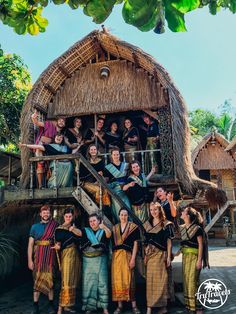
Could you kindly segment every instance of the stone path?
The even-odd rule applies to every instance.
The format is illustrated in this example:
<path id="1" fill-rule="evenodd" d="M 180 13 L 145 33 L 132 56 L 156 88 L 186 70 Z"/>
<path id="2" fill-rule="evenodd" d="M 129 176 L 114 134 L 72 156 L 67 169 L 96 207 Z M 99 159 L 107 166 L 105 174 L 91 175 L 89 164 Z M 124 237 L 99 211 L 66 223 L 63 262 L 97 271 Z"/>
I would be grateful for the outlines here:
<path id="1" fill-rule="evenodd" d="M 210 258 L 211 270 L 203 270 L 201 276 L 201 282 L 206 279 L 215 278 L 223 281 L 231 292 L 226 303 L 220 308 L 216 310 L 205 310 L 204 313 L 215 314 L 225 313 L 234 314 L 236 313 L 236 247 L 229 248 L 223 247 L 210 247 Z M 28 282 L 11 290 L 7 293 L 0 295 L 0 314 L 31 314 L 31 294 L 32 290 L 31 283 Z M 181 273 L 181 255 L 173 262 L 173 273 L 175 282 L 180 283 L 182 282 Z M 173 314 L 180 314 L 185 313 L 184 307 L 181 303 L 182 299 L 182 293 L 177 293 L 177 298 L 180 300 L 176 304 L 169 309 L 168 313 Z M 46 308 L 47 301 L 45 297 L 42 297 L 40 304 L 45 307 L 41 307 L 41 314 L 47 314 L 47 306 Z M 124 314 L 129 314 L 133 312 L 127 310 Z M 142 310 L 145 314 L 145 309 L 143 306 Z M 139 301 L 139 296 L 137 298 Z"/>

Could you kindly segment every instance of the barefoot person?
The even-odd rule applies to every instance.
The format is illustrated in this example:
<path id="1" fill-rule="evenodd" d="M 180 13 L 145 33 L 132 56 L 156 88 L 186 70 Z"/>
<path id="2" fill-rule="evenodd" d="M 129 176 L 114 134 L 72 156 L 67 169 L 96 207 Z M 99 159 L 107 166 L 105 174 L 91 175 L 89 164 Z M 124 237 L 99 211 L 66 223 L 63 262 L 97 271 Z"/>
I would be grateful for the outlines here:
<path id="1" fill-rule="evenodd" d="M 108 227 L 105 226 L 98 215 L 96 213 L 89 216 L 89 227 L 84 228 L 82 231 L 82 241 L 81 246 L 83 253 L 83 260 L 82 283 L 82 302 L 83 306 L 82 308 L 86 314 L 92 313 L 92 311 L 97 312 L 99 308 L 103 309 L 103 314 L 108 314 L 108 301 L 109 297 L 108 286 L 108 249 L 109 239 L 111 236 L 111 232 Z"/>
<path id="2" fill-rule="evenodd" d="M 59 300 L 59 305 L 57 314 L 62 314 L 64 310 L 70 313 L 77 313 L 73 308 L 76 302 L 76 288 L 77 288 L 80 275 L 80 271 L 81 265 L 78 248 L 80 240 L 82 233 L 73 223 L 74 216 L 74 212 L 73 208 L 66 208 L 64 212 L 64 223 L 57 228 L 55 232 L 55 240 L 56 242 L 53 248 L 61 252 L 61 256 L 60 263 L 59 267 L 61 271 L 61 288 Z"/>
<path id="3" fill-rule="evenodd" d="M 53 314 L 55 311 L 53 304 L 53 274 L 55 259 L 55 252 L 52 248 L 55 230 L 59 224 L 51 218 L 50 206 L 44 205 L 40 210 L 41 222 L 34 224 L 31 228 L 29 237 L 28 248 L 28 265 L 29 269 L 33 271 L 34 287 L 33 299 L 34 301 L 34 307 L 33 314 L 39 314 L 39 308 L 38 304 L 40 293 L 42 293 L 48 296 L 50 309 L 49 313 Z"/>

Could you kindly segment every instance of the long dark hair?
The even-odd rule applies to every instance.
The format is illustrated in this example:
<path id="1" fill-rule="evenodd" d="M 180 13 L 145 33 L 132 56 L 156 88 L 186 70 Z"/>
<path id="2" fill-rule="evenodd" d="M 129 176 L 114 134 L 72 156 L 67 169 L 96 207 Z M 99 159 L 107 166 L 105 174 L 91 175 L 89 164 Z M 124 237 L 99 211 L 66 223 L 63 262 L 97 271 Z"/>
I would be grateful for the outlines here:
<path id="1" fill-rule="evenodd" d="M 202 227 L 203 227 L 203 218 L 202 216 L 195 208 L 191 207 L 187 206 L 189 207 L 185 207 L 186 210 L 187 208 L 187 214 L 189 215 L 191 224 L 195 224 L 194 223 Z"/>
<path id="2" fill-rule="evenodd" d="M 66 214 L 72 213 L 70 214 L 74 215 L 74 209 L 70 207 L 66 208 L 65 208 L 64 212 L 64 216 Z"/>

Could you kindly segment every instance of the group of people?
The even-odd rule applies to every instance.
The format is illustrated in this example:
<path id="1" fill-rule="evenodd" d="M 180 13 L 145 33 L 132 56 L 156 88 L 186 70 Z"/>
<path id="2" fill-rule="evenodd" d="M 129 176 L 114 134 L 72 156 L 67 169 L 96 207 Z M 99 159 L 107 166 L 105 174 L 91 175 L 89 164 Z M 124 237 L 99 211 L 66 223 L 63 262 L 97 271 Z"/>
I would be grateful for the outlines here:
<path id="1" fill-rule="evenodd" d="M 154 308 L 158 308 L 159 313 L 167 313 L 167 303 L 171 296 L 171 291 L 173 287 L 171 263 L 174 257 L 182 252 L 184 295 L 187 309 L 191 312 L 200 314 L 201 310 L 195 296 L 198 284 L 200 271 L 206 260 L 204 233 L 202 225 L 202 218 L 199 212 L 190 207 L 186 207 L 180 215 L 185 224 L 179 226 L 181 235 L 181 247 L 177 253 L 172 254 L 172 241 L 174 237 L 174 228 L 173 221 L 176 214 L 176 208 L 173 202 L 173 195 L 159 188 L 154 195 L 160 200 L 150 203 L 149 213 L 145 222 L 139 225 L 135 224 L 130 218 L 126 208 L 120 208 L 117 214 L 118 221 L 110 230 L 96 213 L 89 216 L 87 227 L 80 229 L 75 224 L 73 208 L 66 208 L 64 212 L 64 221 L 60 226 L 51 216 L 50 208 L 47 204 L 40 209 L 41 222 L 33 225 L 30 232 L 28 250 L 28 266 L 33 271 L 34 279 L 34 313 L 39 314 L 38 300 L 41 292 L 48 295 L 50 307 L 50 313 L 56 313 L 53 302 L 53 273 L 56 260 L 61 273 L 61 287 L 57 314 L 67 313 L 75 313 L 76 295 L 78 289 L 81 293 L 82 310 L 87 314 L 103 309 L 103 314 L 108 314 L 110 306 L 109 301 L 109 273 L 111 277 L 111 291 L 112 301 L 118 304 L 113 314 L 119 314 L 123 312 L 123 302 L 131 302 L 133 314 L 142 313 L 136 304 L 135 285 L 135 269 L 137 265 L 137 259 L 141 259 L 145 267 L 147 314 L 151 314 Z M 78 284 L 81 276 L 81 285 Z"/>
<path id="2" fill-rule="evenodd" d="M 66 127 L 67 122 L 65 118 L 61 118 L 51 121 L 40 121 L 37 110 L 32 116 L 32 122 L 38 129 L 38 133 L 33 144 L 20 143 L 19 147 L 27 147 L 35 151 L 35 156 L 50 155 L 57 155 L 70 153 L 75 154 L 79 152 L 87 158 L 88 151 L 91 145 L 95 145 L 99 154 L 110 153 L 112 149 L 116 148 L 125 153 L 124 161 L 129 162 L 140 156 L 134 152 L 141 149 L 154 150 L 160 148 L 159 139 L 159 128 L 158 121 L 154 119 L 146 114 L 143 115 L 143 124 L 139 128 L 134 126 L 130 118 L 125 118 L 123 127 L 120 131 L 118 122 L 114 120 L 110 122 L 108 127 L 105 128 L 106 121 L 104 117 L 98 117 L 95 127 L 85 129 L 82 124 L 82 117 L 74 117 L 72 129 Z M 38 186 L 39 188 L 48 187 L 69 187 L 73 185 L 73 177 L 74 169 L 78 170 L 71 161 L 65 160 L 61 160 L 56 163 L 53 161 L 48 164 L 42 161 L 38 162 L 36 170 Z M 158 171 L 161 172 L 160 152 L 158 151 L 150 156 L 147 153 L 146 160 L 146 164 L 150 163 L 148 159 L 152 158 L 152 162 L 158 165 Z M 141 147 L 141 141 L 139 129 L 143 132 L 145 140 L 145 147 Z"/>

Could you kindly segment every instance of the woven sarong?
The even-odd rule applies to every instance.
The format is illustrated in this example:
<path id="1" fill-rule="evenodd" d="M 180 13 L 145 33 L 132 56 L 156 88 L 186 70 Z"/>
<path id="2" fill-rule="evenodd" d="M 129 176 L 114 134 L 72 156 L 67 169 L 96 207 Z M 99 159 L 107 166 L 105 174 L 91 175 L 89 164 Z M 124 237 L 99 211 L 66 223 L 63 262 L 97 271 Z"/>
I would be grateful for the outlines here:
<path id="1" fill-rule="evenodd" d="M 198 256 L 198 249 L 190 248 L 182 248 L 183 258 L 182 256 L 183 274 L 184 296 L 186 308 L 190 311 L 194 311 L 194 312 L 199 309 L 200 310 L 201 308 L 198 302 L 195 295 L 197 292 L 200 273 L 200 270 L 197 270 L 196 267 Z"/>
<path id="2" fill-rule="evenodd" d="M 112 300 L 115 301 L 134 301 L 135 299 L 135 285 L 134 270 L 130 270 L 129 265 L 129 264 L 131 257 L 131 253 L 122 249 L 121 249 L 114 251 L 112 257 Z"/>
<path id="3" fill-rule="evenodd" d="M 106 255 L 100 255 L 102 256 L 88 257 L 83 255 L 83 260 L 82 283 L 82 301 L 83 307 L 81 308 L 85 311 L 95 311 L 99 308 L 106 309 L 108 308 L 108 297 L 109 299 L 108 290 L 108 264 Z"/>
<path id="4" fill-rule="evenodd" d="M 146 273 L 146 285 L 147 307 L 164 307 L 167 305 L 168 289 L 168 276 L 166 266 L 166 252 L 156 248 L 151 254 L 147 256 Z"/>
<path id="5" fill-rule="evenodd" d="M 81 265 L 79 256 L 77 248 L 73 245 L 64 249 L 63 249 L 61 257 L 61 289 L 59 303 L 61 307 L 69 307 L 75 305 L 76 290 L 78 283 L 80 275 L 80 269 Z"/>

